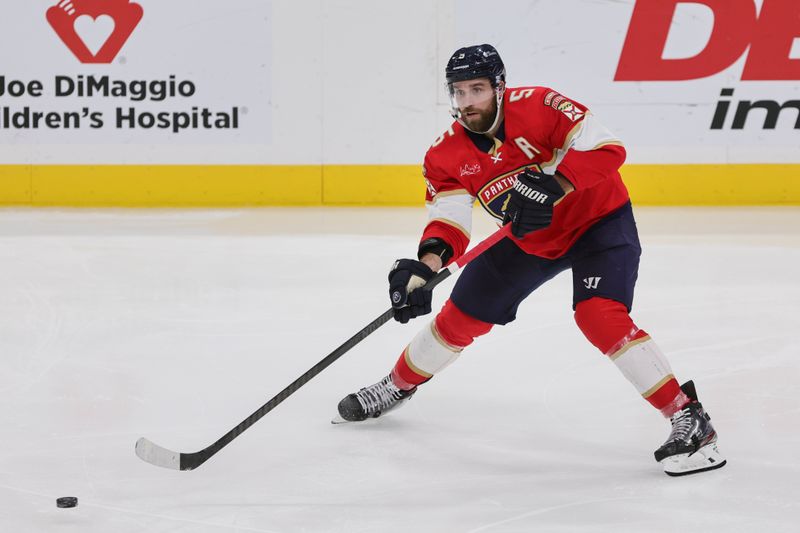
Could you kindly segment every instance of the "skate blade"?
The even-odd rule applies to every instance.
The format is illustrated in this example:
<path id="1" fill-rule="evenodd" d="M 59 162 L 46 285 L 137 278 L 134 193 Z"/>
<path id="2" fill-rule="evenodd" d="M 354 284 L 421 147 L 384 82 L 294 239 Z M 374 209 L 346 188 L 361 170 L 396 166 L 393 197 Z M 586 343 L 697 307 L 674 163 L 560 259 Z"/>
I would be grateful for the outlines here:
<path id="1" fill-rule="evenodd" d="M 720 468 L 724 466 L 727 461 L 720 453 L 715 442 L 707 445 L 692 454 L 680 454 L 666 458 L 661 461 L 666 474 L 674 477 L 703 472 Z"/>
<path id="2" fill-rule="evenodd" d="M 357 423 L 362 424 L 370 421 L 374 421 L 390 413 L 395 411 L 400 408 L 410 400 L 411 396 L 405 398 L 400 401 L 392 408 L 380 414 L 379 416 L 367 418 L 367 419 L 359 421 L 355 421 L 347 420 L 341 417 L 341 415 L 337 413 L 331 420 L 331 424 L 336 425 Z"/>
<path id="3" fill-rule="evenodd" d="M 341 415 L 337 413 L 331 420 L 332 425 L 358 424 L 373 423 L 383 416 L 375 417 L 371 417 L 364 420 L 347 420 L 341 417 Z"/>
<path id="4" fill-rule="evenodd" d="M 337 413 L 333 418 L 330 423 L 334 425 L 344 424 L 355 423 L 352 421 L 348 421 L 343 418 Z"/>

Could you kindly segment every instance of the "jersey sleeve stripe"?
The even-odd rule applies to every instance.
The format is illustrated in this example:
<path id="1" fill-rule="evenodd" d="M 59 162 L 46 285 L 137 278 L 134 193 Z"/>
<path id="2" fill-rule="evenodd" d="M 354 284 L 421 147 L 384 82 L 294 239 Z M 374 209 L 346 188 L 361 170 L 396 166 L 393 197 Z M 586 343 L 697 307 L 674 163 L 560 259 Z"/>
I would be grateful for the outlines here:
<path id="1" fill-rule="evenodd" d="M 469 239 L 471 232 L 473 205 L 476 199 L 464 190 L 459 194 L 444 195 L 438 194 L 432 203 L 427 204 L 429 223 L 438 221 L 451 226 L 457 229 L 461 232 Z"/>
<path id="2" fill-rule="evenodd" d="M 578 151 L 589 151 L 607 144 L 622 144 L 620 140 L 597 119 L 593 114 L 589 113 L 582 122 L 582 127 L 580 131 L 573 139 L 570 147 Z"/>
<path id="3" fill-rule="evenodd" d="M 435 222 L 443 223 L 454 228 L 463 233 L 466 238 L 469 239 L 471 238 L 471 234 L 470 229 L 466 228 L 459 224 L 451 220 L 446 219 L 442 218 L 434 218 L 429 220 L 429 224 Z"/>
<path id="4" fill-rule="evenodd" d="M 584 131 L 587 117 L 580 122 L 575 125 L 570 131 L 566 137 L 564 144 L 560 150 L 566 151 L 573 147 L 575 142 L 577 138 L 580 138 L 582 132 Z"/>
<path id="5" fill-rule="evenodd" d="M 562 148 L 554 150 L 552 159 L 540 166 L 545 173 L 553 174 L 565 156 L 568 150 L 572 149 L 583 152 L 594 150 L 609 145 L 614 145 L 623 146 L 621 142 L 590 113 L 587 113 L 583 120 L 574 126 L 568 134 Z"/>
<path id="6" fill-rule="evenodd" d="M 438 199 L 456 195 L 465 195 L 469 196 L 469 192 L 465 189 L 456 189 L 452 190 L 438 192 L 434 197 L 434 201 Z"/>
<path id="7" fill-rule="evenodd" d="M 563 147 L 553 150 L 552 158 L 548 161 L 541 164 L 540 166 L 543 172 L 547 174 L 553 175 L 569 149 L 572 147 L 574 137 L 579 134 L 583 125 L 583 120 L 574 126 L 567 135 Z"/>
<path id="8" fill-rule="evenodd" d="M 606 146 L 617 146 L 624 147 L 624 144 L 620 141 L 617 140 L 613 141 L 603 142 L 601 143 L 596 145 L 589 150 L 594 150 L 599 149 Z"/>

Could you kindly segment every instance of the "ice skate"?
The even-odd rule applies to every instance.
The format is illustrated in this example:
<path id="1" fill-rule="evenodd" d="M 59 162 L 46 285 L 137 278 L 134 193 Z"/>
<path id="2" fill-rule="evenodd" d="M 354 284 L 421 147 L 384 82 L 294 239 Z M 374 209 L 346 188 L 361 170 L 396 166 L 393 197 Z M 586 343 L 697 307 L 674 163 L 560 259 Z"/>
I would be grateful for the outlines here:
<path id="1" fill-rule="evenodd" d="M 361 389 L 356 393 L 350 394 L 340 401 L 338 405 L 338 415 L 332 420 L 333 424 L 364 421 L 370 418 L 376 418 L 404 404 L 416 391 L 416 387 L 408 391 L 397 388 L 389 375 L 379 382 Z"/>
<path id="2" fill-rule="evenodd" d="M 667 440 L 655 453 L 655 459 L 663 465 L 666 474 L 673 476 L 680 476 L 720 468 L 727 462 L 717 449 L 717 435 L 710 421 L 710 416 L 706 413 L 698 400 L 693 382 L 689 381 L 681 386 L 682 391 L 692 400 L 683 409 L 674 414 L 671 418 L 672 429 Z"/>

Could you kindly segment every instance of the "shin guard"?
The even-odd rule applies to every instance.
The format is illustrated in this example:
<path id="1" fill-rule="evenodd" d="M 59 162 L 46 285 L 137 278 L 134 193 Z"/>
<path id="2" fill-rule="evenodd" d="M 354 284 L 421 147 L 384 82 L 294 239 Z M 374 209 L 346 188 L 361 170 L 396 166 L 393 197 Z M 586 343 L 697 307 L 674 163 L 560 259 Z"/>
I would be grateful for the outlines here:
<path id="1" fill-rule="evenodd" d="M 408 390 L 428 380 L 454 361 L 465 347 L 471 344 L 475 338 L 488 332 L 492 325 L 473 318 L 460 311 L 449 299 L 434 321 L 429 324 L 417 334 L 401 355 L 392 371 L 392 379 L 399 388 Z"/>
<path id="2" fill-rule="evenodd" d="M 689 399 L 682 391 L 672 372 L 669 362 L 656 344 L 645 331 L 639 329 L 632 321 L 624 305 L 612 300 L 601 298 L 594 298 L 579 303 L 576 307 L 575 320 L 587 339 L 611 359 L 626 378 L 648 402 L 660 411 L 664 416 L 669 417 L 688 403 Z"/>

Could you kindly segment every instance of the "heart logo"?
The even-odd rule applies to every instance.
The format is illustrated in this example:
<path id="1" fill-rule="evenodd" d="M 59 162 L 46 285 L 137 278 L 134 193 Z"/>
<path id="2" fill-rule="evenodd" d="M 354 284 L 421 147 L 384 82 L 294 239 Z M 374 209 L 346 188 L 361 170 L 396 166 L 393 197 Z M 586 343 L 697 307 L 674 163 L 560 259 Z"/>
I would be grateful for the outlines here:
<path id="1" fill-rule="evenodd" d="M 46 18 L 59 37 L 78 59 L 82 64 L 108 64 L 114 60 L 144 15 L 142 7 L 129 0 L 60 0 L 58 4 L 48 9 Z"/>
<path id="2" fill-rule="evenodd" d="M 88 15 L 81 15 L 75 19 L 74 27 L 75 31 L 93 55 L 96 56 L 99 51 L 108 40 L 114 31 L 115 25 L 114 19 L 107 15 L 102 15 L 95 19 Z"/>

